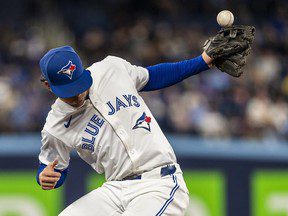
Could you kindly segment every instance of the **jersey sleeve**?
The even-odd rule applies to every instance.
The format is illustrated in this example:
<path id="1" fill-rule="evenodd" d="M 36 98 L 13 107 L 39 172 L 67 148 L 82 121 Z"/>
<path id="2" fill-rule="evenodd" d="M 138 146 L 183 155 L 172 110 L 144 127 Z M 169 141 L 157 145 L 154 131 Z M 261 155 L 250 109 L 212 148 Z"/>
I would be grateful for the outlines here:
<path id="1" fill-rule="evenodd" d="M 129 62 L 121 58 L 113 56 L 109 56 L 106 58 L 108 58 L 124 65 L 125 69 L 125 70 L 131 78 L 132 79 L 137 90 L 139 91 L 143 88 L 144 88 L 147 83 L 149 79 L 149 73 L 147 69 L 143 67 L 139 66 L 133 65 Z"/>
<path id="2" fill-rule="evenodd" d="M 53 136 L 48 132 L 44 129 L 41 133 L 42 137 L 42 141 L 41 139 L 42 145 L 41 150 L 39 156 L 39 161 L 44 164 L 47 165 L 51 162 L 52 162 L 56 159 L 58 159 L 58 163 L 56 167 L 55 168 L 59 170 L 63 170 L 67 168 L 69 164 L 70 158 L 70 153 L 72 149 L 72 148 L 68 146 L 60 140 Z"/>

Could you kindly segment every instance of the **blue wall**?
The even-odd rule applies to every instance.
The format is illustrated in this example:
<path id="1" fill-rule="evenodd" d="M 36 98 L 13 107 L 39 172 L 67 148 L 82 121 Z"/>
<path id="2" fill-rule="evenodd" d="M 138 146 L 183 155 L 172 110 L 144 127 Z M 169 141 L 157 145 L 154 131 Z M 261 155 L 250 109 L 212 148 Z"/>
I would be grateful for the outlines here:
<path id="1" fill-rule="evenodd" d="M 178 157 L 195 157 L 199 158 L 204 157 L 209 157 L 223 159 L 234 159 L 245 160 L 249 159 L 256 160 L 279 161 L 288 161 L 288 142 L 284 140 L 264 139 L 265 140 L 233 139 L 207 139 L 181 135 L 169 135 L 167 136 L 173 147 Z M 32 156 L 36 156 L 39 154 L 39 150 L 41 146 L 41 139 L 40 134 L 19 134 L 15 135 L 0 135 L 0 156 L 18 156 L 16 155 L 25 156 L 23 155 Z"/>

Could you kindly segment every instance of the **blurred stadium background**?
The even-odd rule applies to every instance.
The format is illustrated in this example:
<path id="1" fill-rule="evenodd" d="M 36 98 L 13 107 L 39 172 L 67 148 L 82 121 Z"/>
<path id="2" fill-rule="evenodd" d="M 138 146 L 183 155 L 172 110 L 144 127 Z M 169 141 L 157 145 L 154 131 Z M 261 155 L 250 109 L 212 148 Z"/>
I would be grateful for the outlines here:
<path id="1" fill-rule="evenodd" d="M 267 0 L 192 0 L 97 0 L 93 1 L 67 0 L 56 1 L 48 0 L 11 0 L 1 2 L 0 15 L 0 216 L 55 216 L 66 206 L 84 194 L 100 185 L 104 178 L 97 175 L 77 157 L 72 158 L 68 179 L 64 187 L 58 190 L 46 192 L 36 185 L 35 174 L 38 164 L 37 156 L 40 148 L 40 132 L 51 105 L 55 99 L 53 95 L 41 87 L 38 62 L 43 53 L 50 48 L 66 44 L 73 46 L 79 53 L 86 66 L 109 55 L 115 55 L 126 59 L 135 64 L 146 66 L 168 61 L 175 61 L 195 57 L 201 53 L 202 45 L 207 38 L 219 30 L 216 20 L 216 15 L 220 10 L 229 9 L 234 13 L 236 24 L 256 25 L 256 39 L 246 72 L 240 79 L 234 79 L 214 69 L 188 79 L 182 83 L 164 90 L 142 94 L 145 100 L 170 140 L 185 172 L 186 181 L 190 191 L 191 201 L 187 216 L 288 216 L 288 210 L 288 99 L 288 2 Z"/>

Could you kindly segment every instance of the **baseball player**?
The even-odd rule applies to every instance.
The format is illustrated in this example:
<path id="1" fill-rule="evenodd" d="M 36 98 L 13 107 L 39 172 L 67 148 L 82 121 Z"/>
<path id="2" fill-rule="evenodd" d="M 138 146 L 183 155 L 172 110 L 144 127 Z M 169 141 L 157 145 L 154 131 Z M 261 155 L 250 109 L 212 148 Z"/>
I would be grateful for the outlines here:
<path id="1" fill-rule="evenodd" d="M 219 33 L 206 43 L 205 50 L 200 56 L 189 60 L 173 63 L 165 63 L 145 68 L 133 65 L 119 57 L 109 56 L 84 70 L 80 58 L 72 48 L 68 46 L 59 47 L 51 50 L 44 55 L 40 62 L 44 85 L 58 97 L 52 107 L 42 131 L 42 145 L 39 157 L 40 163 L 37 176 L 37 181 L 45 191 L 60 187 L 64 182 L 67 175 L 71 150 L 75 149 L 81 158 L 89 164 L 98 173 L 104 173 L 107 181 L 102 186 L 79 199 L 65 209 L 59 216 L 115 216 L 119 215 L 128 216 L 169 216 L 183 216 L 189 202 L 188 191 L 182 176 L 182 172 L 171 147 L 152 114 L 139 94 L 140 91 L 150 91 L 164 88 L 177 83 L 188 77 L 209 69 L 214 62 L 224 71 L 234 76 L 238 76 L 244 66 L 243 62 L 250 48 L 250 41 L 242 35 L 252 30 L 247 27 L 235 27 L 230 30 L 236 31 L 239 36 L 227 39 L 230 35 Z"/>

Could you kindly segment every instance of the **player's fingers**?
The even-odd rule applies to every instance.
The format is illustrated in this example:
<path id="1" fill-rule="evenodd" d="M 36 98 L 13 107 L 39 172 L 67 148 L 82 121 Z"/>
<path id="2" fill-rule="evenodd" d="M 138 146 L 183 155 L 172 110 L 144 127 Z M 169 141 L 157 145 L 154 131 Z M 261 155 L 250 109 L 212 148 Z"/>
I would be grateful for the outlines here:
<path id="1" fill-rule="evenodd" d="M 57 183 L 55 182 L 59 181 L 60 178 L 56 177 L 57 178 L 53 177 L 41 177 L 40 180 L 42 183 Z"/>
<path id="2" fill-rule="evenodd" d="M 48 187 L 42 186 L 42 189 L 45 190 L 51 190 L 55 188 L 53 187 Z"/>
<path id="3" fill-rule="evenodd" d="M 42 175 L 44 177 L 55 177 L 56 179 L 56 177 L 60 178 L 61 177 L 61 173 L 53 171 L 50 171 L 46 170 Z"/>
<path id="4" fill-rule="evenodd" d="M 42 182 L 41 185 L 43 187 L 55 187 L 56 183 L 52 183 Z"/>

